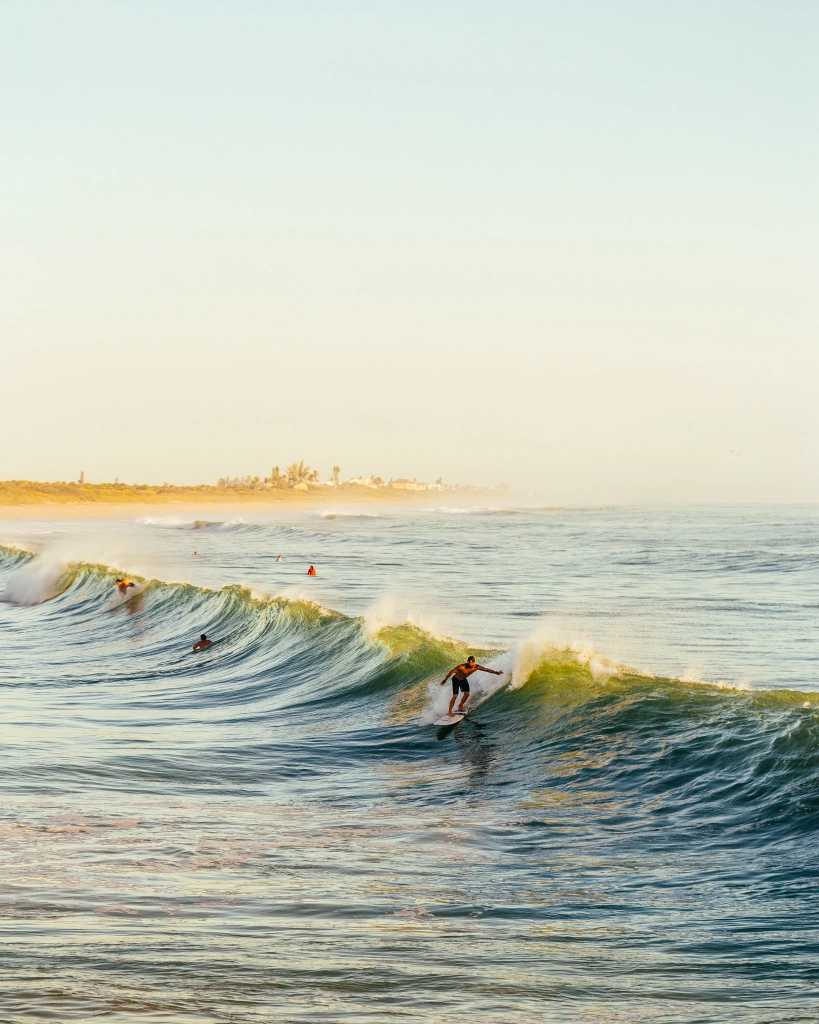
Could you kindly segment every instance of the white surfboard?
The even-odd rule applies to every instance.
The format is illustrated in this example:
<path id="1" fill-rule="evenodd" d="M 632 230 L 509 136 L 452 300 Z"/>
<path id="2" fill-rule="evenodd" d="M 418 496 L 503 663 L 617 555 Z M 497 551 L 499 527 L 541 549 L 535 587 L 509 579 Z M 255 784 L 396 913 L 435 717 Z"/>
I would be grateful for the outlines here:
<path id="1" fill-rule="evenodd" d="M 464 713 L 457 713 L 459 714 L 448 715 L 450 714 L 445 715 L 433 723 L 439 726 L 453 725 L 461 721 L 467 715 Z"/>

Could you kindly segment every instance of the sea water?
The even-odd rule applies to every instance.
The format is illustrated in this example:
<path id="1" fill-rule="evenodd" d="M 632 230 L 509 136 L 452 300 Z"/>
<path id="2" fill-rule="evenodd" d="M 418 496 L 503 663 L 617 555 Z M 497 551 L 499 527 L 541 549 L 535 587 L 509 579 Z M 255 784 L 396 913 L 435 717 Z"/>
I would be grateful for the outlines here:
<path id="1" fill-rule="evenodd" d="M 819 508 L 561 509 L 402 506 L 328 507 L 243 512 L 242 516 L 177 512 L 132 520 L 0 522 L 0 785 L 0 1018 L 4 1021 L 309 1022 L 808 1022 L 819 1018 Z M 470 717 L 451 729 L 434 727 L 452 692 L 438 683 L 469 652 L 504 676 L 474 675 Z M 124 601 L 113 583 L 124 572 L 140 587 Z M 218 642 L 204 652 L 190 650 L 202 631 Z"/>

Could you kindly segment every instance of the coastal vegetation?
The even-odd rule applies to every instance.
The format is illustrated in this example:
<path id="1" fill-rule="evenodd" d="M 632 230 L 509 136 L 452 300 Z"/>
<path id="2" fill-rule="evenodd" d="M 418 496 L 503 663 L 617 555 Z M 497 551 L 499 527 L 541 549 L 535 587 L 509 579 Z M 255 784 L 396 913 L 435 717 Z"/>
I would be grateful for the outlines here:
<path id="1" fill-rule="evenodd" d="M 319 481 L 319 473 L 302 461 L 288 465 L 283 471 L 275 465 L 269 476 L 222 477 L 216 484 L 182 485 L 164 484 L 88 483 L 82 473 L 78 482 L 41 482 L 22 480 L 0 481 L 0 505 L 17 505 L 59 503 L 126 503 L 145 504 L 296 500 L 301 501 L 317 498 L 337 498 L 409 500 L 436 492 L 453 491 L 505 490 L 505 484 L 487 489 L 444 484 L 440 477 L 433 485 L 398 477 L 387 482 L 377 476 L 366 478 L 356 477 L 346 481 L 340 480 L 340 468 L 335 465 L 329 481 Z"/>

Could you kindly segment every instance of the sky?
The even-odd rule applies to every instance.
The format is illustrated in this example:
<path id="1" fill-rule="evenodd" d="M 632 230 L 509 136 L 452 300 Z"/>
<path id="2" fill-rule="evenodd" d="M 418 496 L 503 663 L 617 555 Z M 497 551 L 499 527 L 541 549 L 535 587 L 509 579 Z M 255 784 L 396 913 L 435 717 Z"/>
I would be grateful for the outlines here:
<path id="1" fill-rule="evenodd" d="M 344 478 L 360 474 L 511 486 L 553 503 L 819 501 L 819 60 L 819 4 L 746 0 L 657 0 L 283 2 L 248 0 L 6 0 L 0 6 L 0 479 L 26 479 L 198 483 L 305 460 L 326 477 L 337 463 Z"/>

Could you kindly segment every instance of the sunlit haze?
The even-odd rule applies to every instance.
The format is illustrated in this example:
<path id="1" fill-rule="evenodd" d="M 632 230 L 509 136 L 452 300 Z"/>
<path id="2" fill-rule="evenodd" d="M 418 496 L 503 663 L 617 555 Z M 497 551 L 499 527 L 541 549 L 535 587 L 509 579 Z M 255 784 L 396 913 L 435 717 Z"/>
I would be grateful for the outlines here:
<path id="1" fill-rule="evenodd" d="M 0 19 L 2 110 L 2 390 L 0 478 L 57 479 L 206 482 L 304 459 L 327 477 L 331 471 L 480 484 L 507 483 L 546 502 L 819 501 L 817 370 L 819 366 L 819 130 L 819 5 L 802 2 L 380 2 L 30 2 L 5 4 Z"/>

